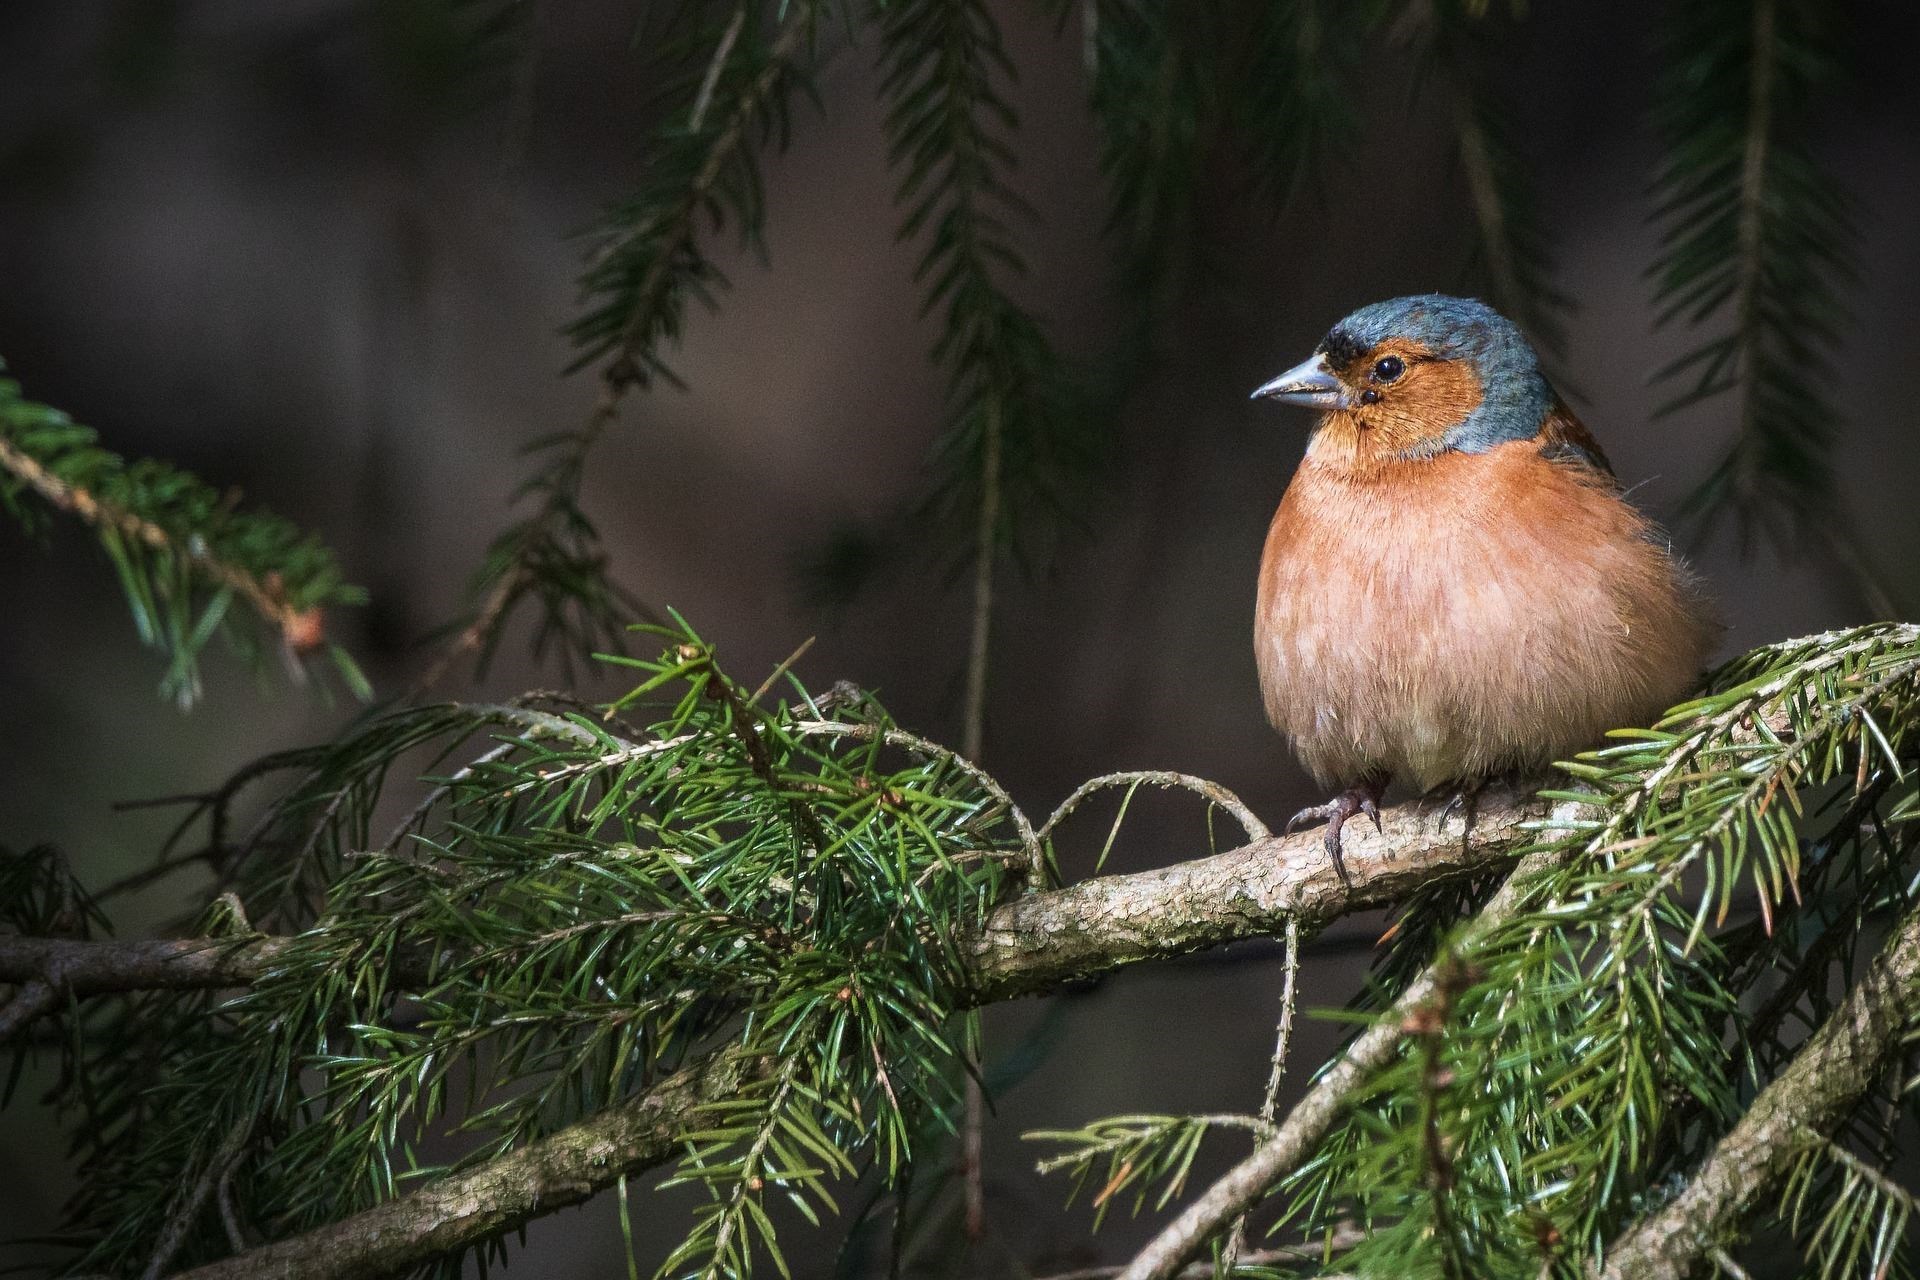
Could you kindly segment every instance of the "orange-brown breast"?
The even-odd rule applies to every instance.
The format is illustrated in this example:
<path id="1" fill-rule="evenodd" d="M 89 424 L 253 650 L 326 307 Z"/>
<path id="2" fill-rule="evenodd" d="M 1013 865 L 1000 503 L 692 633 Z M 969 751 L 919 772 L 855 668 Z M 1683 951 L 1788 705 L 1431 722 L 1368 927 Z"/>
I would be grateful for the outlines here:
<path id="1" fill-rule="evenodd" d="M 1609 728 L 1646 724 L 1689 688 L 1712 646 L 1716 628 L 1692 579 L 1656 529 L 1627 504 L 1604 472 L 1543 457 L 1543 440 L 1509 442 L 1479 454 L 1452 453 L 1355 470 L 1316 442 L 1286 492 L 1269 532 L 1260 575 L 1254 638 L 1267 712 L 1321 784 L 1347 784 L 1378 768 L 1425 787 L 1548 762 L 1592 745 Z"/>

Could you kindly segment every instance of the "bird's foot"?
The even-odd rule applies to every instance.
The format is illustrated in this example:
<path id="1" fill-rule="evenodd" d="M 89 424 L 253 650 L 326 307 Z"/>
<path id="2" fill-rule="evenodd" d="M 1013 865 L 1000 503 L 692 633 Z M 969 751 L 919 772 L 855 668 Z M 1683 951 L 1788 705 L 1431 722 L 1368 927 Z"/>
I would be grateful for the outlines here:
<path id="1" fill-rule="evenodd" d="M 1371 818 L 1378 832 L 1383 830 L 1379 807 L 1379 800 L 1387 785 L 1386 777 L 1375 775 L 1364 779 L 1327 802 L 1300 810 L 1287 821 L 1284 830 L 1289 834 L 1301 826 L 1316 821 L 1323 821 L 1327 824 L 1324 845 L 1337 875 L 1344 887 L 1351 888 L 1352 882 L 1343 858 L 1342 830 L 1346 821 L 1359 813 Z"/>

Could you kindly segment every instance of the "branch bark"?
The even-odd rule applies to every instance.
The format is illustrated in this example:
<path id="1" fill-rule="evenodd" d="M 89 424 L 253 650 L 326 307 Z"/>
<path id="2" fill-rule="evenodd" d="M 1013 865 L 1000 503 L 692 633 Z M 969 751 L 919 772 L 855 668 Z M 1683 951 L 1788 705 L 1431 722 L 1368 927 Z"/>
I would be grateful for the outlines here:
<path id="1" fill-rule="evenodd" d="M 584 1201 L 629 1174 L 662 1162 L 677 1149 L 684 1123 L 692 1109 L 736 1094 L 754 1068 L 753 1060 L 735 1051 L 723 1051 L 658 1083 L 646 1093 L 476 1168 L 444 1177 L 420 1189 L 343 1220 L 175 1276 L 175 1280 L 245 1280 L 270 1275 L 289 1280 L 337 1280 L 393 1274 L 445 1256 L 551 1212 Z"/>
<path id="2" fill-rule="evenodd" d="M 996 909 L 967 949 L 973 984 L 965 999 L 975 1006 L 1043 992 L 1126 966 L 1283 931 L 1290 919 L 1306 934 L 1345 914 L 1399 901 L 1419 885 L 1496 866 L 1515 855 L 1532 837 L 1523 824 L 1542 815 L 1539 805 L 1523 787 L 1491 787 L 1482 797 L 1471 833 L 1463 836 L 1456 822 L 1442 827 L 1412 804 L 1383 811 L 1383 834 L 1357 824 L 1345 835 L 1352 886 L 1341 885 L 1315 831 L 1258 840 L 1230 851 L 1144 872 L 1102 877 L 1016 899 Z M 292 941 L 284 938 L 100 941 L 0 935 L 0 984 L 48 983 L 63 995 L 86 997 L 143 990 L 214 989 L 246 986 L 271 970 Z"/>
<path id="3" fill-rule="evenodd" d="M 102 941 L 0 935 L 0 983 L 19 984 L 45 983 L 64 996 L 84 997 L 144 990 L 214 989 L 247 986 L 265 974 L 292 941 L 283 937 Z"/>
<path id="4" fill-rule="evenodd" d="M 1343 887 L 1325 853 L 1320 831 L 1269 837 L 1221 854 L 1140 873 L 1102 877 L 1008 902 L 994 912 L 969 949 L 976 1003 L 986 1003 L 1047 990 L 1144 960 L 1170 957 L 1238 940 L 1277 934 L 1292 920 L 1307 934 L 1345 914 L 1400 901 L 1421 884 L 1499 866 L 1535 839 L 1525 825 L 1544 816 L 1542 805 L 1527 788 L 1502 783 L 1482 793 L 1470 834 L 1408 803 L 1382 812 L 1382 832 L 1356 821 L 1343 834 L 1353 883 Z"/>
<path id="5" fill-rule="evenodd" d="M 1916 993 L 1920 991 L 1920 914 L 1912 914 L 1827 1022 L 1805 1042 L 1791 1063 L 1765 1089 L 1674 1199 L 1627 1231 L 1608 1250 L 1599 1280 L 1683 1280 L 1714 1250 L 1730 1242 L 1745 1215 L 1776 1188 L 1803 1151 L 1806 1130 L 1826 1133 L 1863 1097 L 1887 1067 L 1912 1019 Z"/>

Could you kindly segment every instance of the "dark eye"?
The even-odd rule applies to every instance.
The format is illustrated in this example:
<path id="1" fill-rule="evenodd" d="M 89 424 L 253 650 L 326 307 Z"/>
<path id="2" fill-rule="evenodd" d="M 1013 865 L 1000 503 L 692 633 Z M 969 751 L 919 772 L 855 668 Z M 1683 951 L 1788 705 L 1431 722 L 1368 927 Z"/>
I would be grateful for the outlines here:
<path id="1" fill-rule="evenodd" d="M 1394 356 L 1388 356 L 1378 360 L 1373 369 L 1373 377 L 1380 382 L 1392 382 L 1403 374 L 1405 366 L 1401 358 Z"/>

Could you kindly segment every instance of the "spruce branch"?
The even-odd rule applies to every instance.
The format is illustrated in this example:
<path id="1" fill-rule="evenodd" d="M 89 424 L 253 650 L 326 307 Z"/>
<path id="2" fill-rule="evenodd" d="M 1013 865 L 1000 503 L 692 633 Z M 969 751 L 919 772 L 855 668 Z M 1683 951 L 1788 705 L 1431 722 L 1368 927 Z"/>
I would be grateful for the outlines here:
<path id="1" fill-rule="evenodd" d="M 1077 1130 L 1043 1130 L 1024 1135 L 1028 1140 L 1053 1143 L 1066 1149 L 1039 1161 L 1036 1168 L 1042 1175 L 1064 1171 L 1071 1176 L 1070 1202 L 1090 1186 L 1096 1189 L 1090 1200 L 1097 1228 L 1109 1207 L 1127 1191 L 1132 1191 L 1135 1216 L 1151 1197 L 1157 1210 L 1182 1193 L 1204 1139 L 1218 1131 L 1240 1131 L 1261 1138 L 1271 1137 L 1273 1125 L 1257 1117 L 1226 1114 L 1185 1116 L 1129 1115 L 1105 1118 Z"/>
<path id="2" fill-rule="evenodd" d="M 906 753 L 884 741 L 884 719 L 840 726 L 858 732 L 799 734 L 816 702 L 760 708 L 718 668 L 697 635 L 675 630 L 660 661 L 624 660 L 644 676 L 629 704 L 662 707 L 641 741 L 616 736 L 596 721 L 519 709 L 402 709 L 371 728 L 313 819 L 332 824 L 336 800 L 390 767 L 397 742 L 462 741 L 479 723 L 510 722 L 514 753 L 487 746 L 446 789 L 413 851 L 364 853 L 339 864 L 326 907 L 300 934 L 234 942 L 262 967 L 210 1020 L 205 993 L 154 992 L 94 1014 L 102 1054 L 77 1061 L 62 1096 L 91 1108 L 97 1073 L 148 1073 L 171 1081 L 165 1109 L 137 1110 L 148 1089 L 115 1083 L 86 1163 L 91 1180 L 75 1211 L 85 1267 L 143 1265 L 176 1232 L 184 1261 L 213 1261 L 231 1249 L 228 1220 L 264 1223 L 279 1237 L 320 1229 L 404 1197 L 414 1181 L 488 1164 L 642 1091 L 680 1065 L 733 1049 L 769 1066 L 768 1087 L 737 1091 L 685 1118 L 681 1179 L 711 1187 L 719 1215 L 697 1216 L 677 1263 L 740 1275 L 773 1244 L 759 1207 L 763 1195 L 799 1194 L 829 1209 L 821 1179 L 870 1160 L 899 1177 L 923 1115 L 947 1113 L 959 1048 L 948 1031 L 964 985 L 958 940 L 998 899 L 1027 856 L 1002 804 L 946 753 Z M 200 1028 L 137 1067 L 107 1048 L 151 1015 Z M 442 1131 L 471 1143 L 453 1168 L 424 1165 L 417 1144 Z M 158 959 L 167 982 L 176 960 L 218 982 L 230 973 L 205 947 Z M 44 938 L 16 957 L 39 975 L 73 955 L 47 953 Z M 254 1119 L 237 1164 L 209 1138 Z M 484 1056 L 491 1077 L 456 1089 L 454 1077 Z M 499 1226 L 475 1236 L 475 1248 L 491 1247 Z"/>
<path id="3" fill-rule="evenodd" d="M 1228 86 L 1222 104 L 1256 190 L 1278 209 L 1292 203 L 1316 178 L 1323 177 L 1341 147 L 1353 138 L 1360 125 L 1352 76 L 1365 55 L 1364 42 L 1374 34 L 1376 15 L 1366 7 L 1330 4 L 1325 0 L 1278 0 L 1251 9 L 1249 30 L 1227 35 Z"/>
<path id="4" fill-rule="evenodd" d="M 926 520 L 951 532 L 933 545 L 967 549 L 956 557 L 972 571 L 975 605 L 969 636 L 969 670 L 985 671 L 984 620 L 990 636 L 993 563 L 1009 554 L 1025 554 L 1044 516 L 1057 522 L 1075 511 L 1071 491 L 1092 467 L 1098 451 L 1070 378 L 1039 322 L 1015 297 L 1010 285 L 1027 271 L 1012 231 L 1033 213 L 1010 183 L 1018 118 L 1001 88 L 1012 73 L 996 18 L 981 0 L 893 0 L 878 9 L 890 160 L 900 177 L 895 199 L 903 211 L 900 238 L 926 241 L 915 275 L 925 288 L 922 311 L 941 321 L 931 358 L 948 373 L 948 425 L 935 445 Z"/>
<path id="5" fill-rule="evenodd" d="M 1100 164 L 1109 195 L 1106 231 L 1121 256 L 1123 282 L 1149 301 L 1140 313 L 1147 318 L 1163 310 L 1185 248 L 1192 243 L 1194 208 L 1210 134 L 1217 126 L 1222 96 L 1213 87 L 1204 37 L 1208 19 L 1200 13 L 1177 15 L 1150 0 L 1084 0 L 1091 66 L 1087 101 L 1101 134 Z M 1274 137 L 1289 140 L 1300 135 L 1290 129 L 1276 131 Z M 1251 83 L 1270 83 L 1265 76 Z"/>
<path id="6" fill-rule="evenodd" d="M 507 729 L 518 744 L 550 737 L 583 748 L 602 748 L 610 739 L 588 720 L 517 704 L 447 703 L 393 708 L 370 718 L 338 742 L 277 753 L 252 763 L 206 795 L 183 797 L 189 810 L 162 847 L 158 867 L 203 861 L 212 867 L 220 884 L 237 892 L 259 923 L 270 928 L 292 927 L 311 922 L 352 854 L 376 848 L 389 851 L 425 813 L 418 809 L 382 843 L 373 832 L 376 811 L 395 763 L 413 751 L 430 750 L 429 770 L 474 734 L 492 728 Z M 296 779 L 276 793 L 243 832 L 233 833 L 233 811 L 242 794 L 274 777 L 290 774 Z M 451 797 L 444 783 L 420 801 L 427 810 Z M 204 844 L 193 850 L 184 845 L 197 829 L 204 832 Z"/>
<path id="7" fill-rule="evenodd" d="M 1208 162 L 1223 143 L 1254 193 L 1278 210 L 1297 198 L 1357 126 L 1349 78 L 1372 20 L 1317 0 L 1277 0 L 1236 12 L 1202 8 L 1178 12 L 1140 0 L 1088 0 L 1083 7 L 1089 68 L 1089 107 L 1101 134 L 1100 164 L 1110 192 L 1107 233 L 1120 254 L 1123 284 L 1148 302 L 1140 311 L 1143 326 L 1161 315 L 1177 289 L 1198 221 L 1195 206 Z M 1141 345 L 1147 335 L 1136 332 L 1127 345 Z"/>
<path id="8" fill-rule="evenodd" d="M 349 654 L 326 636 L 324 610 L 364 602 L 364 593 L 344 582 L 330 553 L 313 537 L 271 514 L 236 509 L 236 495 L 219 492 L 183 471 L 152 461 L 128 462 L 98 446 L 96 434 L 55 409 L 22 398 L 18 383 L 0 375 L 0 503 L 31 525 L 35 511 L 22 500 L 28 493 L 47 507 L 72 515 L 90 526 L 113 563 L 142 640 L 169 661 L 160 691 L 186 708 L 201 694 L 200 654 L 216 634 L 223 634 L 245 655 L 258 656 L 270 641 L 297 675 L 305 657 L 325 652 L 350 690 L 363 698 L 371 693 Z M 237 599 L 260 627 L 246 628 L 228 607 Z"/>
<path id="9" fill-rule="evenodd" d="M 1228 813 L 1238 823 L 1249 840 L 1264 840 L 1272 834 L 1266 826 L 1237 795 L 1212 781 L 1172 771 L 1124 771 L 1093 778 L 1082 784 L 1055 808 L 1039 830 L 1039 836 L 1044 839 L 1086 800 L 1099 791 L 1121 786 L 1127 787 L 1129 796 L 1143 784 L 1168 789 L 1183 789 L 1202 796 L 1213 806 Z"/>
<path id="10" fill-rule="evenodd" d="M 1098 877 L 1057 889 L 1017 896 L 994 908 L 962 945 L 969 978 L 965 1002 L 983 1004 L 1047 992 L 1140 963 L 1287 931 L 1290 921 L 1309 934 L 1341 916 L 1398 902 L 1415 886 L 1499 868 L 1533 838 L 1528 828 L 1544 810 L 1524 788 L 1490 790 L 1469 836 L 1441 828 L 1415 803 L 1383 809 L 1384 833 L 1353 833 L 1350 886 L 1340 884 L 1315 832 L 1264 838 L 1229 851 L 1144 872 Z M 148 990 L 226 989 L 250 985 L 282 963 L 290 938 L 270 935 L 216 939 L 90 940 L 0 935 L 0 983 L 23 983 L 51 977 L 63 994 L 81 998 Z M 415 981 L 425 961 L 399 956 L 394 981 Z M 618 756 L 622 766 L 639 762 L 641 755 Z"/>
<path id="11" fill-rule="evenodd" d="M 735 8 L 704 62 L 689 56 L 709 33 L 700 27 L 689 40 L 664 40 L 669 95 L 685 95 L 685 115 L 675 109 L 657 132 L 640 191 L 605 214 L 591 262 L 580 280 L 586 310 L 568 329 L 581 353 L 573 368 L 601 362 L 598 397 L 580 427 L 540 440 L 528 449 L 543 462 L 518 495 L 535 500 L 534 511 L 495 539 L 471 588 L 478 605 L 444 640 L 411 692 L 414 699 L 439 685 L 457 663 L 474 656 L 483 671 L 506 624 L 525 600 L 538 603 L 535 655 L 555 649 L 567 663 L 597 648 L 621 649 L 628 624 L 653 618 L 646 606 L 611 581 L 597 529 L 579 504 L 588 459 L 631 393 L 663 381 L 677 385 L 666 348 L 683 333 L 689 300 L 712 303 L 725 280 L 700 245 L 703 222 L 717 230 L 731 222 L 743 244 L 758 245 L 765 216 L 756 148 L 787 143 L 789 99 L 806 83 L 821 0 L 807 0 L 784 8 L 770 35 L 766 17 L 747 4 Z M 697 80 L 687 81 L 686 65 L 701 66 Z"/>
<path id="12" fill-rule="evenodd" d="M 175 1273 L 175 1280 L 247 1280 L 269 1274 L 289 1280 L 336 1280 L 404 1272 L 462 1252 L 536 1218 L 584 1201 L 622 1178 L 665 1162 L 681 1146 L 686 1119 L 701 1107 L 726 1100 L 752 1081 L 762 1065 L 741 1052 L 722 1053 L 666 1078 L 635 1097 L 472 1170 L 451 1175 L 345 1219 L 214 1262 Z"/>
<path id="13" fill-rule="evenodd" d="M 1078 981 L 1088 972 L 1201 945 L 1192 934 L 1170 938 L 1156 950 L 1140 949 L 1137 923 L 1176 905 L 1194 906 L 1213 896 L 1217 912 L 1208 932 L 1217 940 L 1272 932 L 1280 918 L 1302 907 L 1314 921 L 1332 917 L 1344 896 L 1349 906 L 1391 898 L 1423 858 L 1431 858 L 1430 874 L 1447 874 L 1446 860 L 1469 852 L 1459 838 L 1429 831 L 1429 821 L 1410 806 L 1389 812 L 1388 840 L 1403 836 L 1419 847 L 1392 857 L 1370 858 L 1355 849 L 1355 887 L 1351 892 L 1334 877 L 1310 832 L 1198 861 L 1199 885 L 1185 886 L 1162 874 L 1107 878 L 1094 893 L 1079 889 L 1085 927 L 1096 934 L 1106 920 L 1114 922 L 1114 953 L 1103 962 L 1089 961 L 1084 933 L 1068 951 L 1052 955 L 1054 982 Z M 188 940 L 176 943 L 106 942 L 0 938 L 0 981 L 49 972 L 63 975 L 63 989 L 76 997 L 147 988 L 228 987 L 269 978 L 287 965 L 289 939 Z M 474 1188 L 499 1188 L 502 1197 L 516 1196 L 514 1178 L 489 1179 L 476 1175 L 408 1196 L 259 1255 L 264 1266 L 301 1258 L 290 1274 L 339 1275 L 327 1258 L 365 1259 L 360 1241 L 379 1241 L 399 1261 L 415 1256 L 404 1249 L 453 1249 L 459 1240 L 483 1239 L 502 1218 L 488 1208 L 471 1219 L 473 1236 L 455 1236 L 437 1218 L 452 1204 L 471 1206 Z M 1052 893 L 1017 899 L 1000 908 L 980 936 L 993 939 L 976 953 L 987 966 L 1024 946 L 1015 930 L 1027 929 L 1024 947 L 1051 952 L 1060 916 L 1052 912 L 1033 914 L 1032 905 Z M 1496 859 L 1523 815 L 1505 821 L 1496 802 L 1479 825 L 1476 841 L 1493 834 L 1496 844 L 1479 855 Z M 393 952 L 397 963 L 389 983 L 422 982 L 432 957 Z M 1040 989 L 1041 966 L 1026 962 L 999 991 L 1000 996 Z M 1274 899 L 1264 918 L 1243 898 L 1269 868 Z M 552 1178 L 569 1186 L 600 1169 L 560 1170 Z M 634 1173 L 664 1156 L 651 1156 L 623 1166 Z M 548 1197 L 538 1202 L 548 1208 L 570 1200 Z M 989 968 L 980 985 L 999 982 Z M 989 998 L 977 991 L 967 1001 Z M 512 1213 L 513 1199 L 499 1213 Z"/>
<path id="14" fill-rule="evenodd" d="M 1806 1133 L 1825 1134 L 1873 1087 L 1912 1026 L 1916 995 L 1920 993 L 1920 915 L 1909 915 L 1828 1021 L 1805 1042 L 1785 1069 L 1755 1098 L 1740 1121 L 1719 1143 L 1677 1196 L 1633 1227 L 1608 1248 L 1598 1275 L 1604 1280 L 1684 1280 L 1711 1251 L 1736 1239 L 1747 1216 L 1786 1179 L 1807 1148 Z"/>
<path id="15" fill-rule="evenodd" d="M 1661 325 L 1678 322 L 1703 335 L 1695 348 L 1657 372 L 1656 380 L 1678 388 L 1662 414 L 1727 396 L 1733 399 L 1732 440 L 1721 462 L 1688 500 L 1688 511 L 1706 522 L 1730 514 L 1744 538 L 1762 532 L 1789 553 L 1810 540 L 1859 573 L 1869 592 L 1878 592 L 1850 533 L 1837 521 L 1832 452 L 1840 421 L 1827 392 L 1833 381 L 1832 351 L 1849 317 L 1841 294 L 1853 280 L 1858 239 L 1851 202 L 1842 184 L 1818 165 L 1812 145 L 1814 115 L 1839 72 L 1833 17 L 1824 6 L 1799 0 L 1713 0 L 1675 10 L 1667 36 L 1657 124 L 1669 150 L 1653 179 L 1663 250 L 1651 270 Z M 1876 594 L 1875 609 L 1887 608 L 1884 592 Z"/>
<path id="16" fill-rule="evenodd" d="M 979 0 L 894 0 L 879 7 L 891 162 L 902 174 L 895 201 L 906 210 L 900 236 L 929 238 L 915 276 L 927 283 L 922 313 L 939 311 L 945 324 L 932 354 L 948 373 L 949 423 L 937 454 L 934 513 L 970 524 L 971 595 L 960 752 L 978 765 L 985 741 L 997 567 L 1018 538 L 1017 516 L 1039 508 L 1036 498 L 1058 504 L 1063 460 L 1085 450 L 1067 402 L 1065 373 L 1038 323 L 1011 296 L 1002 277 L 1025 274 L 1006 219 L 1031 213 L 1009 184 L 1017 117 L 995 81 L 1012 76 L 996 18 Z M 966 1228 L 974 1241 L 986 1233 L 982 1151 L 985 1101 L 976 1064 L 966 1075 L 960 1141 Z"/>
<path id="17" fill-rule="evenodd" d="M 1300 964 L 1300 938 L 1298 921 L 1289 919 L 1285 934 L 1285 952 L 1280 1000 L 1281 1007 L 1276 1032 L 1275 1047 L 1270 1060 L 1269 1075 L 1259 1114 L 1260 1121 L 1270 1133 L 1278 1122 L 1279 1094 L 1290 1052 L 1293 1024 L 1296 1011 L 1296 987 Z M 1246 1254 L 1247 1219 L 1244 1214 L 1234 1220 L 1223 1252 L 1226 1268 L 1232 1270 Z"/>
<path id="18" fill-rule="evenodd" d="M 1860 1269 L 1879 1278 L 1906 1270 L 1903 1245 L 1908 1225 L 1919 1202 L 1880 1166 L 1891 1161 L 1869 1161 L 1834 1139 L 1811 1129 L 1803 1131 L 1803 1152 L 1788 1176 L 1783 1202 L 1791 1208 L 1793 1229 L 1809 1242 L 1802 1251 L 1818 1263 L 1821 1280 L 1834 1280 Z M 1823 1180 L 1838 1178 L 1838 1187 L 1823 1187 Z"/>

